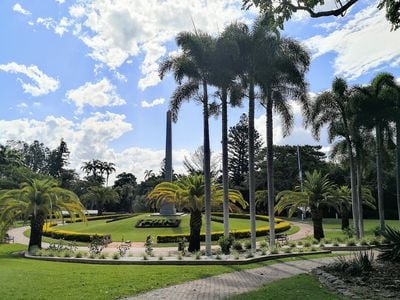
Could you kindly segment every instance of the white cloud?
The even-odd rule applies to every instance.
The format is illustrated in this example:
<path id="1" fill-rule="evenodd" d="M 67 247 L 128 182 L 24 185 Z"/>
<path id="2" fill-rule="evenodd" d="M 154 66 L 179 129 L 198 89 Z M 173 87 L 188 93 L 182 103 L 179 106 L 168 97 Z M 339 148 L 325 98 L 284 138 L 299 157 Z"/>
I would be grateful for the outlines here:
<path id="1" fill-rule="evenodd" d="M 64 2 L 67 0 L 54 0 L 57 2 L 60 4 L 66 3 Z"/>
<path id="2" fill-rule="evenodd" d="M 19 79 L 21 81 L 24 92 L 32 95 L 33 96 L 39 96 L 48 94 L 48 93 L 56 91 L 59 87 L 59 81 L 47 75 L 41 71 L 38 67 L 34 65 L 28 66 L 18 64 L 12 61 L 11 63 L 0 65 L 0 70 L 11 73 L 16 74 L 23 74 L 29 78 L 34 83 L 27 83 Z"/>
<path id="3" fill-rule="evenodd" d="M 94 107 L 114 106 L 118 106 L 126 104 L 126 101 L 119 96 L 116 91 L 116 87 L 110 83 L 110 81 L 106 78 L 104 78 L 100 81 L 95 83 L 87 82 L 83 85 L 76 89 L 67 91 L 66 96 L 68 100 L 74 103 L 77 107 L 77 113 L 83 113 L 83 106 L 88 105 Z"/>
<path id="4" fill-rule="evenodd" d="M 152 102 L 142 101 L 141 103 L 141 107 L 145 108 L 149 108 L 159 105 L 163 104 L 165 101 L 165 99 L 163 98 L 156 98 L 158 99 L 154 99 Z"/>
<path id="5" fill-rule="evenodd" d="M 133 56 L 144 55 L 144 59 L 140 69 L 143 75 L 138 84 L 139 88 L 143 90 L 151 86 L 158 84 L 160 80 L 157 73 L 159 59 L 167 53 L 167 43 L 172 41 L 177 33 L 184 30 L 193 30 L 192 17 L 197 28 L 213 34 L 217 33 L 228 23 L 242 18 L 247 12 L 240 10 L 242 2 L 238 0 L 190 1 L 182 1 L 168 0 L 164 1 L 152 0 L 147 1 L 125 0 L 114 1 L 108 0 L 95 0 L 81 3 L 70 7 L 69 12 L 71 17 L 77 22 L 81 23 L 83 27 L 78 36 L 91 50 L 90 56 L 95 60 L 103 63 L 112 69 L 116 69 L 126 62 Z"/>
<path id="6" fill-rule="evenodd" d="M 325 54 L 332 52 L 337 54 L 333 64 L 336 75 L 343 76 L 350 79 L 355 79 L 369 71 L 375 70 L 385 64 L 393 64 L 398 65 L 400 61 L 400 31 L 390 31 L 390 24 L 385 18 L 385 11 L 377 9 L 374 3 L 354 15 L 348 22 L 340 26 L 333 32 L 325 36 L 319 35 L 313 37 L 305 41 L 306 45 L 312 50 L 314 59 Z"/>
<path id="7" fill-rule="evenodd" d="M 62 17 L 60 21 L 57 22 L 57 21 L 50 17 L 44 18 L 41 17 L 37 18 L 36 23 L 44 26 L 49 30 L 53 30 L 57 35 L 61 36 L 65 33 L 69 31 L 68 27 L 71 27 L 74 23 L 73 21 L 65 17 Z"/>
<path id="8" fill-rule="evenodd" d="M 24 15 L 31 15 L 31 12 L 25 9 L 18 3 L 17 3 L 12 7 L 13 11 L 17 12 Z"/>
<path id="9" fill-rule="evenodd" d="M 154 149 L 135 147 L 130 147 L 120 152 L 116 151 L 110 147 L 110 143 L 117 140 L 126 133 L 132 130 L 132 125 L 125 120 L 125 116 L 108 112 L 104 114 L 95 113 L 79 122 L 75 122 L 62 117 L 48 116 L 42 121 L 32 119 L 0 120 L 0 143 L 4 143 L 8 140 L 23 140 L 27 142 L 31 142 L 36 139 L 39 140 L 51 148 L 57 147 L 61 138 L 66 141 L 71 152 L 69 168 L 75 168 L 79 173 L 82 162 L 95 158 L 97 159 L 114 162 L 118 173 L 123 172 L 131 172 L 137 176 L 139 180 L 142 180 L 146 169 L 151 169 L 157 172 L 160 168 L 161 162 L 165 154 L 163 149 Z M 173 151 L 173 155 L 174 171 L 183 173 L 184 169 L 182 162 L 185 155 L 188 156 L 190 152 L 183 149 L 178 149 Z M 111 183 L 114 178 L 110 178 Z"/>

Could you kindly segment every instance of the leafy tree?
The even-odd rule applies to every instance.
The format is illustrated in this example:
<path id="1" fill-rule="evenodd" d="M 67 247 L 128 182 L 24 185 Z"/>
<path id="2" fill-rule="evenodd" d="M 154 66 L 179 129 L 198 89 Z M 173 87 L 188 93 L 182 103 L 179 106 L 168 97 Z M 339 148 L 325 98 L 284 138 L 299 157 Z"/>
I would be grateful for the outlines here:
<path id="1" fill-rule="evenodd" d="M 27 220 L 29 217 L 31 221 L 31 229 L 29 245 L 29 251 L 35 246 L 41 248 L 42 235 L 43 231 L 43 226 L 47 218 L 53 215 L 58 218 L 63 218 L 62 212 L 66 210 L 73 219 L 77 215 L 85 220 L 84 208 L 76 194 L 68 190 L 60 188 L 54 180 L 49 179 L 43 180 L 33 179 L 22 184 L 20 189 L 2 190 L 0 194 L 0 222 L 8 222 L 15 219 L 20 216 Z"/>
<path id="2" fill-rule="evenodd" d="M 200 251 L 200 235 L 202 224 L 202 212 L 205 206 L 205 195 L 204 191 L 205 187 L 204 177 L 200 175 L 190 175 L 192 176 L 182 177 L 174 182 L 163 182 L 159 184 L 148 194 L 147 198 L 156 202 L 158 207 L 165 201 L 175 203 L 177 206 L 190 212 L 190 233 L 189 246 L 188 250 L 191 252 Z M 211 202 L 214 207 L 220 206 L 223 202 L 223 190 L 220 184 L 212 184 L 211 189 Z M 229 199 L 232 205 L 238 204 L 246 208 L 246 204 L 240 192 L 233 190 L 229 190 Z"/>
<path id="3" fill-rule="evenodd" d="M 15 148 L 20 151 L 22 158 L 22 163 L 26 166 L 30 168 L 34 173 L 48 174 L 48 158 L 50 154 L 50 149 L 43 144 L 36 140 L 32 144 L 28 144 L 22 141 L 15 142 Z"/>
<path id="4" fill-rule="evenodd" d="M 300 186 L 296 187 L 295 191 L 285 190 L 287 191 L 281 191 L 277 196 L 277 202 L 275 208 L 278 213 L 280 213 L 289 207 L 288 214 L 290 217 L 295 213 L 298 207 L 309 207 L 311 211 L 311 215 L 313 223 L 314 233 L 314 238 L 318 240 L 324 238 L 324 233 L 322 224 L 323 218 L 322 207 L 337 207 L 337 202 L 338 200 L 335 196 L 335 185 L 328 179 L 328 175 L 323 175 L 318 171 L 314 170 L 312 173 L 308 172 L 305 172 L 305 179 L 302 193 Z"/>
<path id="5" fill-rule="evenodd" d="M 294 1 L 282 0 L 275 1 L 269 0 L 243 0 L 243 8 L 248 9 L 253 5 L 259 8 L 262 14 L 264 14 L 267 22 L 283 29 L 284 22 L 290 19 L 294 13 L 301 11 L 305 11 L 313 18 L 317 18 L 331 16 L 344 16 L 349 9 L 359 1 L 357 0 L 347 0 L 343 1 L 337 0 L 332 0 L 336 5 L 336 9 L 320 9 L 320 6 L 325 4 L 326 0 L 299 0 L 295 2 Z M 378 4 L 378 9 L 386 9 L 386 18 L 392 25 L 392 30 L 397 30 L 400 26 L 400 3 L 396 0 L 380 0 Z"/>
<path id="6" fill-rule="evenodd" d="M 70 153 L 66 143 L 62 138 L 60 144 L 56 149 L 55 149 L 51 151 L 48 157 L 48 173 L 55 178 L 60 179 L 65 166 L 68 164 L 68 160 L 69 156 Z"/>
<path id="7" fill-rule="evenodd" d="M 88 189 L 88 192 L 83 195 L 82 195 L 81 199 L 86 203 L 94 202 L 98 211 L 99 216 L 103 215 L 103 213 L 104 205 L 108 203 L 114 203 L 118 201 L 119 200 L 119 196 L 117 192 L 111 188 L 110 187 L 94 186 L 93 186 Z"/>
<path id="8" fill-rule="evenodd" d="M 168 71 L 172 71 L 175 79 L 179 84 L 172 97 L 170 104 L 170 110 L 174 121 L 177 121 L 178 112 L 182 104 L 186 100 L 195 99 L 201 103 L 203 108 L 203 136 L 204 158 L 205 205 L 206 215 L 206 254 L 211 256 L 211 185 L 210 162 L 211 153 L 210 149 L 209 132 L 209 117 L 212 112 L 210 108 L 208 96 L 208 86 L 211 80 L 210 76 L 213 64 L 212 53 L 215 46 L 215 40 L 208 34 L 196 31 L 195 33 L 185 32 L 180 32 L 176 38 L 177 45 L 182 49 L 182 53 L 176 56 L 168 58 L 160 64 L 159 74 L 162 79 Z M 201 88 L 201 93 L 198 92 Z M 184 83 L 181 82 L 186 79 Z"/>
<path id="9" fill-rule="evenodd" d="M 123 173 L 117 175 L 113 188 L 118 192 L 120 201 L 120 208 L 121 208 L 129 212 L 132 212 L 133 208 L 133 203 L 135 199 L 135 191 L 137 184 L 135 175 L 131 173 L 127 173 L 123 172 Z"/>
<path id="10" fill-rule="evenodd" d="M 242 114 L 238 123 L 234 126 L 230 127 L 228 135 L 228 151 L 229 155 L 228 168 L 230 179 L 233 185 L 236 189 L 240 189 L 244 186 L 246 182 L 246 178 L 248 174 L 248 149 L 247 151 L 248 143 L 248 119 L 246 114 Z M 262 141 L 259 133 L 256 129 L 254 133 L 255 147 L 255 155 L 257 158 L 260 154 L 260 151 L 262 147 Z"/>

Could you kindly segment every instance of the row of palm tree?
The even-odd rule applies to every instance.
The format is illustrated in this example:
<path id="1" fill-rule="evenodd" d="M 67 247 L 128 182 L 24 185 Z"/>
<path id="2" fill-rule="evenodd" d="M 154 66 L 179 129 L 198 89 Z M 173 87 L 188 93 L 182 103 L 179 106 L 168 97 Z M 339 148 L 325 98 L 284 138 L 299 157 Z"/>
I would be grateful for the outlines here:
<path id="1" fill-rule="evenodd" d="M 106 176 L 106 184 L 108 187 L 109 176 L 116 171 L 115 166 L 115 164 L 111 162 L 105 162 L 95 159 L 92 160 L 84 163 L 80 170 L 84 171 L 88 176 L 90 175 L 94 177 L 95 178 L 101 178 L 104 183 L 104 173 Z"/>
<path id="2" fill-rule="evenodd" d="M 217 37 L 195 30 L 195 33 L 183 32 L 177 35 L 176 42 L 182 51 L 179 55 L 168 58 L 160 64 L 160 77 L 163 78 L 167 72 L 171 71 L 178 85 L 171 98 L 170 107 L 174 121 L 176 121 L 179 109 L 184 101 L 193 99 L 201 103 L 203 108 L 203 130 L 205 200 L 206 230 L 206 253 L 211 255 L 210 175 L 209 116 L 215 112 L 220 107 L 222 111 L 222 148 L 224 204 L 224 234 L 229 235 L 228 202 L 228 175 L 227 126 L 228 119 L 227 110 L 228 104 L 234 106 L 239 104 L 244 97 L 248 98 L 249 134 L 248 150 L 249 154 L 249 176 L 248 180 L 249 190 L 250 220 L 252 251 L 256 250 L 255 185 L 254 146 L 254 132 L 255 104 L 257 99 L 266 108 L 268 183 L 268 210 L 270 218 L 270 229 L 271 245 L 275 243 L 274 230 L 274 198 L 273 167 L 272 163 L 273 155 L 273 120 L 272 115 L 274 110 L 282 117 L 285 129 L 285 134 L 289 133 L 294 119 L 287 99 L 298 100 L 307 107 L 307 85 L 304 77 L 310 63 L 310 58 L 306 50 L 297 42 L 291 39 L 281 37 L 277 32 L 273 31 L 260 20 L 256 20 L 251 28 L 243 23 L 234 23 L 230 25 Z M 209 85 L 216 88 L 218 97 L 221 101 L 220 105 L 209 103 L 208 90 Z"/>
<path id="3" fill-rule="evenodd" d="M 345 80 L 341 78 L 335 78 L 332 84 L 332 89 L 318 95 L 311 105 L 307 117 L 307 125 L 311 127 L 313 135 L 318 139 L 322 127 L 327 125 L 329 142 L 335 142 L 332 155 L 341 155 L 347 158 L 350 171 L 350 181 L 352 200 L 354 227 L 358 238 L 362 238 L 364 234 L 363 223 L 363 209 L 362 205 L 363 199 L 362 184 L 363 160 L 367 159 L 369 147 L 375 143 L 376 149 L 377 187 L 380 228 L 383 232 L 385 223 L 382 181 L 382 149 L 384 140 L 390 139 L 393 121 L 395 124 L 397 135 L 396 143 L 399 144 L 400 116 L 400 87 L 396 85 L 393 75 L 386 73 L 380 73 L 372 80 L 370 85 L 349 87 Z M 400 158 L 400 147 L 397 146 L 397 169 L 396 173 L 397 183 L 397 197 L 400 217 L 400 170 L 399 166 Z"/>

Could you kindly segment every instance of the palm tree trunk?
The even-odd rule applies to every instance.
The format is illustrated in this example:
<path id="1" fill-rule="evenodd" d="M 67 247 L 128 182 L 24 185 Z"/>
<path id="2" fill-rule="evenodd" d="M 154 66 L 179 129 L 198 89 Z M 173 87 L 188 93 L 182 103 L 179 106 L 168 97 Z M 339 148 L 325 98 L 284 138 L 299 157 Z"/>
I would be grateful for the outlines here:
<path id="1" fill-rule="evenodd" d="M 45 220 L 43 214 L 38 212 L 36 216 L 32 215 L 31 222 L 31 230 L 29 243 L 28 250 L 32 250 L 32 247 L 37 246 L 35 247 L 41 248 L 42 237 L 43 233 L 43 228 Z"/>
<path id="2" fill-rule="evenodd" d="M 383 198 L 382 179 L 382 157 L 381 159 L 382 152 L 381 148 L 382 144 L 382 133 L 380 124 L 376 124 L 376 156 L 377 178 L 378 200 L 379 222 L 380 230 L 383 231 L 385 227 L 384 212 L 384 202 Z"/>
<path id="3" fill-rule="evenodd" d="M 227 90 L 225 87 L 222 91 L 222 171 L 223 179 L 222 177 L 223 185 L 223 199 L 224 231 L 224 236 L 227 237 L 229 236 L 229 202 L 228 191 L 229 187 L 228 176 L 228 124 L 227 107 Z"/>
<path id="4" fill-rule="evenodd" d="M 349 212 L 346 206 L 347 205 L 341 204 L 340 212 L 341 216 L 341 229 L 344 230 L 348 228 L 349 228 Z"/>
<path id="5" fill-rule="evenodd" d="M 311 206 L 311 215 L 313 223 L 314 238 L 318 240 L 318 241 L 324 238 L 324 234 L 322 222 L 322 212 L 319 208 Z"/>
<path id="6" fill-rule="evenodd" d="M 189 244 L 188 251 L 191 252 L 195 252 L 200 250 L 200 239 L 201 235 L 200 235 L 202 223 L 202 215 L 200 210 L 196 210 L 191 212 L 190 217 L 190 231 Z"/>
<path id="7" fill-rule="evenodd" d="M 359 224 L 360 234 L 359 238 L 363 238 L 364 236 L 364 230 L 363 213 L 363 209 L 362 188 L 362 172 L 361 159 L 359 151 L 356 150 L 357 177 L 357 193 L 358 199 L 357 204 L 358 202 L 359 220 Z"/>
<path id="8" fill-rule="evenodd" d="M 272 248 L 275 244 L 275 232 L 274 209 L 274 180 L 273 157 L 273 112 L 272 114 L 273 106 L 273 100 L 271 96 L 271 91 L 268 87 L 267 95 L 266 118 L 266 130 L 267 152 L 267 179 L 268 201 L 268 207 L 269 225 L 270 231 L 269 229 L 270 245 Z"/>
<path id="9" fill-rule="evenodd" d="M 203 116 L 204 130 L 203 134 L 204 142 L 203 140 L 204 154 L 204 172 L 205 194 L 205 204 L 206 226 L 205 236 L 206 252 L 206 256 L 211 256 L 211 187 L 210 164 L 210 153 L 209 130 L 209 124 L 208 101 L 208 97 L 207 82 L 203 79 Z"/>
<path id="10" fill-rule="evenodd" d="M 351 191 L 352 199 L 352 205 L 353 225 L 356 232 L 356 236 L 359 238 L 360 235 L 359 222 L 358 198 L 357 185 L 356 166 L 352 148 L 351 143 L 348 139 L 347 144 L 349 154 L 350 166 Z"/>
<path id="11" fill-rule="evenodd" d="M 249 204 L 250 208 L 251 242 L 251 251 L 254 252 L 256 251 L 256 233 L 255 198 L 255 179 L 254 156 L 254 123 L 255 97 L 254 90 L 254 82 L 250 80 L 249 87 L 249 103 L 248 138 L 249 163 L 249 178 L 248 182 L 249 188 Z"/>
<path id="12" fill-rule="evenodd" d="M 400 221 L 400 121 L 397 121 L 396 124 L 396 183 L 397 199 L 398 215 Z"/>

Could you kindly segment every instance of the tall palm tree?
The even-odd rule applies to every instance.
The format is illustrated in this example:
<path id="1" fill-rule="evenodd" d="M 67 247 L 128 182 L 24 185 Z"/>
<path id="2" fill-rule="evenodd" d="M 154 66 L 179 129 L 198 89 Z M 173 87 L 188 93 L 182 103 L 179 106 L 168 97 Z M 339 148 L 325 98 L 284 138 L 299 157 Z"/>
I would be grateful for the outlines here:
<path id="1" fill-rule="evenodd" d="M 116 171 L 115 164 L 111 162 L 107 163 L 108 162 L 104 162 L 104 171 L 106 174 L 106 186 L 108 186 L 108 183 L 110 174 L 114 173 Z"/>
<path id="2" fill-rule="evenodd" d="M 209 134 L 209 120 L 210 112 L 208 96 L 208 85 L 210 81 L 213 60 L 212 57 L 215 46 L 215 40 L 209 35 L 205 33 L 199 32 L 192 33 L 188 32 L 180 32 L 176 38 L 177 45 L 182 49 L 182 53 L 174 57 L 169 57 L 160 64 L 159 74 L 162 79 L 168 71 L 172 71 L 175 79 L 179 84 L 172 97 L 170 104 L 170 108 L 173 120 L 176 122 L 178 113 L 182 103 L 186 100 L 194 99 L 199 101 L 202 105 L 203 109 L 203 137 L 204 159 L 205 204 L 206 224 L 206 255 L 211 255 L 211 186 L 210 163 L 210 155 L 211 157 Z"/>
<path id="3" fill-rule="evenodd" d="M 119 194 L 113 189 L 109 187 L 97 186 L 93 186 L 88 189 L 87 193 L 83 194 L 81 198 L 83 202 L 90 203 L 95 203 L 98 211 L 99 216 L 103 215 L 104 205 L 107 203 L 114 203 L 118 201 L 119 199 Z"/>
<path id="4" fill-rule="evenodd" d="M 324 238 L 324 233 L 322 223 L 323 219 L 322 210 L 323 207 L 337 207 L 338 200 L 335 196 L 335 185 L 329 180 L 327 175 L 322 176 L 319 171 L 314 170 L 312 173 L 305 171 L 305 178 L 302 193 L 300 186 L 296 186 L 295 191 L 281 191 L 277 196 L 277 203 L 275 207 L 276 211 L 279 213 L 288 208 L 288 215 L 291 216 L 295 213 L 298 207 L 310 207 L 313 224 L 314 234 L 314 238 L 318 240 Z"/>
<path id="5" fill-rule="evenodd" d="M 275 198 L 273 160 L 273 110 L 281 116 L 285 136 L 289 133 L 293 125 L 293 117 L 288 100 L 289 99 L 300 102 L 303 106 L 305 112 L 308 112 L 307 85 L 305 81 L 305 74 L 308 69 L 310 62 L 310 56 L 300 43 L 294 40 L 286 38 L 282 38 L 270 32 L 266 32 L 266 37 L 261 41 L 263 44 L 260 48 L 264 50 L 268 55 L 260 56 L 258 60 L 261 68 L 257 75 L 257 80 L 260 84 L 263 96 L 262 103 L 266 110 L 267 170 L 268 210 L 270 230 L 270 244 L 274 245 L 275 240 L 274 219 L 274 202 Z"/>
<path id="6" fill-rule="evenodd" d="M 352 107 L 357 123 L 369 129 L 375 129 L 376 147 L 377 188 L 378 192 L 378 204 L 380 229 L 382 232 L 385 228 L 384 203 L 382 183 L 382 149 L 384 132 L 388 127 L 393 110 L 392 101 L 396 96 L 394 76 L 388 73 L 379 73 L 372 81 L 370 86 L 360 87 L 356 88 L 359 94 L 354 97 Z"/>
<path id="7" fill-rule="evenodd" d="M 394 99 L 393 122 L 395 122 L 396 134 L 396 189 L 397 197 L 398 217 L 400 221 L 400 84 L 397 84 L 396 91 L 397 89 L 397 94 L 395 98 Z"/>
<path id="8" fill-rule="evenodd" d="M 189 246 L 188 250 L 191 252 L 200 251 L 200 238 L 202 223 L 202 214 L 205 204 L 205 186 L 204 177 L 200 175 L 191 175 L 189 176 L 180 178 L 174 182 L 163 182 L 157 185 L 146 197 L 150 200 L 155 201 L 157 206 L 159 206 L 164 202 L 174 203 L 179 207 L 189 210 L 190 214 L 190 231 Z M 212 184 L 211 189 L 211 202 L 212 206 L 217 207 L 223 203 L 224 192 L 220 184 Z M 246 208 L 246 204 L 240 192 L 235 190 L 228 190 L 228 194 L 231 206 L 238 204 Z"/>
<path id="9" fill-rule="evenodd" d="M 352 137 L 352 130 L 350 122 L 350 104 L 351 92 L 345 80 L 341 78 L 335 78 L 333 82 L 331 91 L 326 91 L 318 95 L 310 107 L 310 111 L 306 121 L 308 126 L 312 126 L 312 132 L 315 138 L 319 139 L 320 131 L 323 126 L 328 125 L 328 138 L 330 142 L 334 141 L 336 137 L 341 137 L 345 140 L 349 161 L 351 183 L 353 216 L 354 227 L 356 231 L 357 237 L 361 237 L 360 230 L 359 211 L 357 187 L 356 166 L 354 155 L 354 147 Z"/>
<path id="10" fill-rule="evenodd" d="M 0 221 L 14 220 L 21 216 L 26 220 L 30 218 L 31 230 L 29 244 L 29 251 L 35 246 L 41 248 L 43 226 L 49 216 L 54 216 L 61 219 L 63 216 L 62 212 L 67 211 L 73 220 L 76 215 L 85 220 L 85 209 L 81 203 L 77 195 L 71 191 L 59 187 L 56 181 L 50 179 L 42 180 L 34 179 L 22 184 L 20 189 L 4 190 L 0 192 Z"/>
<path id="11" fill-rule="evenodd" d="M 224 223 L 224 235 L 229 237 L 229 212 L 228 208 L 229 204 L 228 194 L 229 186 L 228 161 L 228 104 L 235 106 L 239 105 L 243 95 L 243 88 L 241 84 L 236 81 L 239 71 L 238 67 L 237 67 L 240 54 L 239 49 L 234 34 L 231 33 L 235 26 L 228 26 L 216 41 L 215 49 L 213 57 L 214 60 L 212 74 L 212 84 L 218 88 L 217 94 L 221 101 L 222 127 L 222 179 L 224 195 L 223 209 Z M 228 95 L 230 96 L 229 103 L 228 100 Z"/>

